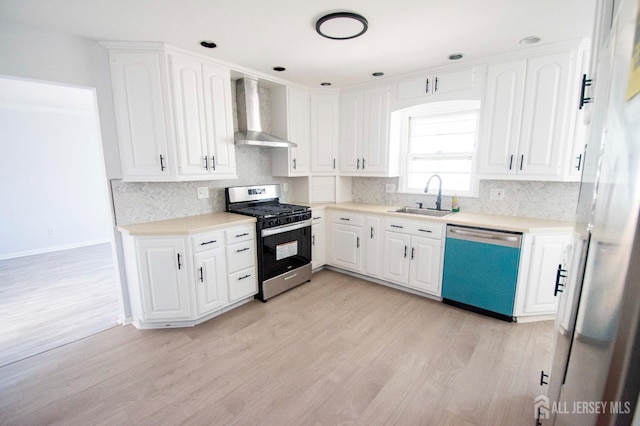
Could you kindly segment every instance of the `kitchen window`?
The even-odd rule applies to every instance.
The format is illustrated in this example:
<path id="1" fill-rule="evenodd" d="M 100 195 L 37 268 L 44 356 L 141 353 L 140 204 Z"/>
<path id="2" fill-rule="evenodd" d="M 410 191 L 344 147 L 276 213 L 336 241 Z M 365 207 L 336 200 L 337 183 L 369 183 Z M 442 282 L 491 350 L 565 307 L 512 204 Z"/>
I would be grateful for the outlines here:
<path id="1" fill-rule="evenodd" d="M 404 155 L 401 160 L 400 192 L 411 193 L 423 193 L 427 180 L 434 174 L 438 174 L 442 179 L 442 192 L 446 195 L 478 196 L 478 184 L 475 174 L 475 161 L 480 109 L 480 101 L 448 101 L 423 105 L 406 109 L 401 111 L 402 146 Z M 432 182 L 431 193 L 436 187 Z"/>

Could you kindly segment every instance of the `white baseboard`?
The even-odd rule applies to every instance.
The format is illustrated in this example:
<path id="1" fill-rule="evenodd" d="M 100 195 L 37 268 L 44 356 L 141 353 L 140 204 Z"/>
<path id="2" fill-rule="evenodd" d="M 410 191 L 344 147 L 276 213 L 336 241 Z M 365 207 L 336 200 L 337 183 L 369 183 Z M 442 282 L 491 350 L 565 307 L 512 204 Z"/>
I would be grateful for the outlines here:
<path id="1" fill-rule="evenodd" d="M 5 260 L 40 254 L 84 247 L 111 242 L 111 238 L 105 238 L 107 239 L 102 239 L 69 244 L 33 250 L 4 254 L 0 255 L 0 260 Z"/>

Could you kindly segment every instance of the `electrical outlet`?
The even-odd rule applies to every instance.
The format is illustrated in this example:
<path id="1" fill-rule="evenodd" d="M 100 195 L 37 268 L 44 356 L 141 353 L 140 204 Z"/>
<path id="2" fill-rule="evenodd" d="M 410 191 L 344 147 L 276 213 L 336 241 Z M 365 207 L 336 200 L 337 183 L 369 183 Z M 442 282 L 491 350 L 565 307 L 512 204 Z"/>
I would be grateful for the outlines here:
<path id="1" fill-rule="evenodd" d="M 396 188 L 395 184 L 386 184 L 386 193 L 394 193 L 396 192 Z"/>
<path id="2" fill-rule="evenodd" d="M 197 198 L 200 199 L 205 199 L 209 198 L 209 188 L 207 187 L 198 187 L 197 190 Z"/>
<path id="3" fill-rule="evenodd" d="M 504 200 L 504 189 L 492 188 L 490 191 L 490 200 L 496 200 L 500 201 Z"/>

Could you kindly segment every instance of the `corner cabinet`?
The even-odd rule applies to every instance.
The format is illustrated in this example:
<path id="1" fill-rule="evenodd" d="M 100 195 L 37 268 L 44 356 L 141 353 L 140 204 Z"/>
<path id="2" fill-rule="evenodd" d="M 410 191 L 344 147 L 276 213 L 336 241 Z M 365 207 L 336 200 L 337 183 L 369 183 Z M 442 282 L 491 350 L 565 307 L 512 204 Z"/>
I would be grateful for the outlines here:
<path id="1" fill-rule="evenodd" d="M 571 106 L 569 100 L 571 92 L 570 78 L 573 73 L 574 51 L 564 51 L 506 63 L 489 65 L 488 72 L 486 96 L 481 119 L 478 154 L 478 177 L 486 179 L 561 180 L 565 169 L 563 163 L 569 134 Z"/>
<path id="2" fill-rule="evenodd" d="M 176 181 L 225 179 L 236 178 L 235 149 L 233 138 L 233 126 L 230 69 L 198 56 L 187 54 L 159 43 L 121 43 L 103 42 L 104 46 L 109 50 L 116 122 L 121 156 L 123 181 Z"/>
<path id="3" fill-rule="evenodd" d="M 376 176 L 381 177 L 398 176 L 399 170 L 399 148 L 394 138 L 390 138 L 390 127 L 389 86 L 355 90 L 348 90 L 341 93 L 340 100 L 340 174 L 347 176 Z"/>
<path id="4" fill-rule="evenodd" d="M 122 235 L 129 294 L 133 323 L 138 329 L 194 326 L 253 299 L 258 290 L 256 273 L 255 226 L 251 224 L 222 230 L 185 236 L 170 236 L 166 237 Z"/>

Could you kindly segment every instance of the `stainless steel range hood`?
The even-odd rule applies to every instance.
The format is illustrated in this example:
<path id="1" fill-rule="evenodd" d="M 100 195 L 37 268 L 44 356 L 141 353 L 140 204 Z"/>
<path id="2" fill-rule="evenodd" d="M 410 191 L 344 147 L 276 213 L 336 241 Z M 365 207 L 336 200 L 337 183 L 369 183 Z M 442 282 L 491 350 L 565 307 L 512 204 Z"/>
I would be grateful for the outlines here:
<path id="1" fill-rule="evenodd" d="M 279 147 L 286 148 L 297 147 L 297 144 L 262 131 L 262 127 L 260 117 L 260 103 L 257 79 L 246 77 L 236 80 L 236 92 L 238 124 L 239 130 L 234 137 L 236 145 L 242 145 L 274 148 Z"/>

